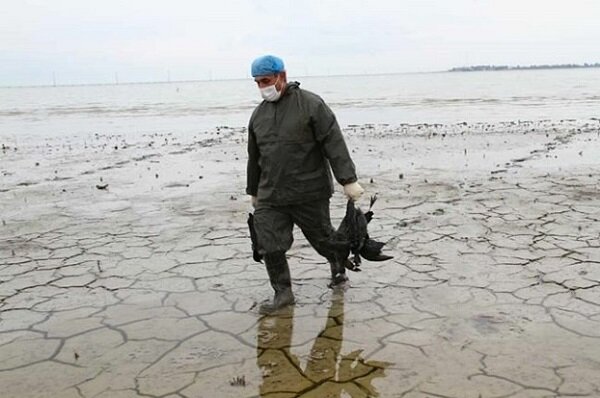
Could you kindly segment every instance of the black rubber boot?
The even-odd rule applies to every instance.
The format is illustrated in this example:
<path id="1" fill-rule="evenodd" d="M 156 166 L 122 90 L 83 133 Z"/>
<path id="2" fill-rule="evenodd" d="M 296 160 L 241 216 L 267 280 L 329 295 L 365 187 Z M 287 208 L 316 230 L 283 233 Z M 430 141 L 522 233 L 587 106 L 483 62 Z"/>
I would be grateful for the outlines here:
<path id="1" fill-rule="evenodd" d="M 259 312 L 262 314 L 270 314 L 287 306 L 295 303 L 295 299 L 292 291 L 290 273 L 288 263 L 284 252 L 265 253 L 264 259 L 271 285 L 275 292 L 273 301 L 262 304 L 259 308 Z"/>
<path id="2" fill-rule="evenodd" d="M 332 260 L 329 260 L 331 272 L 331 283 L 327 286 L 334 289 L 339 287 L 346 288 L 349 286 L 349 279 L 346 274 L 345 271 L 344 261 L 330 259 Z"/>

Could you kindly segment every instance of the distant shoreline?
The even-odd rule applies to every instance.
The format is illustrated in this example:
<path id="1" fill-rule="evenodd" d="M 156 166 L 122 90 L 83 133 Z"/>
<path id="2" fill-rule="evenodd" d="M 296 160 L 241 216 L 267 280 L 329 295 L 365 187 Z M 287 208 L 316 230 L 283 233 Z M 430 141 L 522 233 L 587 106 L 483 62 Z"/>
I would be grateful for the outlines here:
<path id="1" fill-rule="evenodd" d="M 586 64 L 570 64 L 515 66 L 499 65 L 476 65 L 472 66 L 456 67 L 446 70 L 415 71 L 409 72 L 356 73 L 323 75 L 298 75 L 293 77 L 294 79 L 309 78 L 340 77 L 384 76 L 398 75 L 431 74 L 457 72 L 496 71 L 527 70 L 562 69 L 600 68 L 600 63 Z M 201 79 L 166 80 L 146 81 L 99 82 L 81 83 L 34 84 L 4 85 L 0 84 L 0 89 L 60 88 L 67 87 L 108 86 L 154 85 L 216 82 L 225 81 L 233 81 L 246 80 L 251 79 L 248 77 L 233 77 L 229 78 Z"/>
<path id="2" fill-rule="evenodd" d="M 499 65 L 479 65 L 460 67 L 454 67 L 446 71 L 448 72 L 465 72 L 488 71 L 520 70 L 537 70 L 560 69 L 568 69 L 591 68 L 600 68 L 600 63 L 595 63 L 591 64 L 585 63 L 583 64 L 555 64 L 533 65 L 522 66 L 518 65 L 517 66 Z"/>

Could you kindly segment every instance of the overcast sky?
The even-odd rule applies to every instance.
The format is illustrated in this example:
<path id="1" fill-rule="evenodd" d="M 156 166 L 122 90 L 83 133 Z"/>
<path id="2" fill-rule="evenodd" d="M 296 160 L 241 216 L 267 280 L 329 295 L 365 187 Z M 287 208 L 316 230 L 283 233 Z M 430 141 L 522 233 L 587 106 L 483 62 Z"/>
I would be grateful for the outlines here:
<path id="1" fill-rule="evenodd" d="M 456 66 L 480 64 L 522 64 L 600 62 L 600 0 L 225 0 L 100 0 L 5 0 L 0 10 L 0 85 L 51 84 L 54 73 L 57 83 L 94 83 L 113 82 L 117 73 L 119 81 L 151 81 L 196 79 L 243 78 L 248 75 L 250 61 L 259 54 L 272 53 L 283 57 L 291 76 L 426 71 L 441 70 Z"/>

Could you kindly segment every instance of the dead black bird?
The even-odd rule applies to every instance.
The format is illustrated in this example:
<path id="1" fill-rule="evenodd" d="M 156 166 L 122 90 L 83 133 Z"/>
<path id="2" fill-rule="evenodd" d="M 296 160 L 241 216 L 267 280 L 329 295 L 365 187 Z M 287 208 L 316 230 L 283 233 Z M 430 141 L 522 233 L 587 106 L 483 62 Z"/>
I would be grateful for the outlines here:
<path id="1" fill-rule="evenodd" d="M 379 242 L 369 238 L 367 228 L 367 224 L 373 219 L 373 213 L 372 208 L 378 197 L 374 196 L 371 198 L 369 210 L 364 214 L 360 208 L 356 208 L 353 201 L 349 200 L 347 203 L 346 213 L 337 231 L 333 234 L 331 243 L 337 252 L 337 257 L 341 259 L 346 259 L 344 263 L 345 267 L 356 272 L 360 271 L 361 257 L 370 261 L 386 261 L 394 257 L 382 254 L 381 251 L 385 243 Z M 252 213 L 249 213 L 247 222 L 249 229 L 254 262 L 262 262 L 263 257 L 258 250 L 258 244 L 256 231 L 254 225 L 254 217 Z M 348 258 L 351 252 L 353 256 L 352 261 Z"/>
<path id="2" fill-rule="evenodd" d="M 252 244 L 251 245 L 253 253 L 253 257 L 254 261 L 258 262 L 262 262 L 262 258 L 263 256 L 259 253 L 258 248 L 258 244 L 256 231 L 254 225 L 254 217 L 252 213 L 249 213 L 248 219 L 247 221 L 249 228 L 250 236 Z"/>
<path id="3" fill-rule="evenodd" d="M 367 224 L 372 220 L 373 216 L 372 208 L 378 197 L 372 195 L 370 203 L 369 210 L 364 214 L 360 208 L 355 207 L 353 200 L 348 200 L 347 204 L 346 213 L 338 229 L 334 234 L 333 239 L 333 244 L 339 252 L 338 254 L 339 258 L 348 258 L 351 252 L 353 255 L 352 261 L 345 261 L 346 268 L 353 271 L 360 271 L 361 257 L 370 261 L 386 261 L 394 257 L 382 254 L 381 251 L 385 243 L 379 242 L 369 238 L 367 228 Z"/>

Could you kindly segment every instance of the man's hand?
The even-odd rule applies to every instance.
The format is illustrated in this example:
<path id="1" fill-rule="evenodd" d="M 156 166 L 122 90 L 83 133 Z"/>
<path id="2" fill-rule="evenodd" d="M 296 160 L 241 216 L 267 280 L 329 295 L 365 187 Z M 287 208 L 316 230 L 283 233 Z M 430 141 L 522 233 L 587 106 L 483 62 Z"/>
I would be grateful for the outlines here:
<path id="1" fill-rule="evenodd" d="M 257 204 L 257 198 L 258 197 L 254 196 L 249 197 L 251 198 L 251 204 L 253 208 L 256 208 Z"/>
<path id="2" fill-rule="evenodd" d="M 343 189 L 346 196 L 349 199 L 356 202 L 361 197 L 364 192 L 364 189 L 357 183 L 359 182 L 355 182 L 344 185 Z"/>

